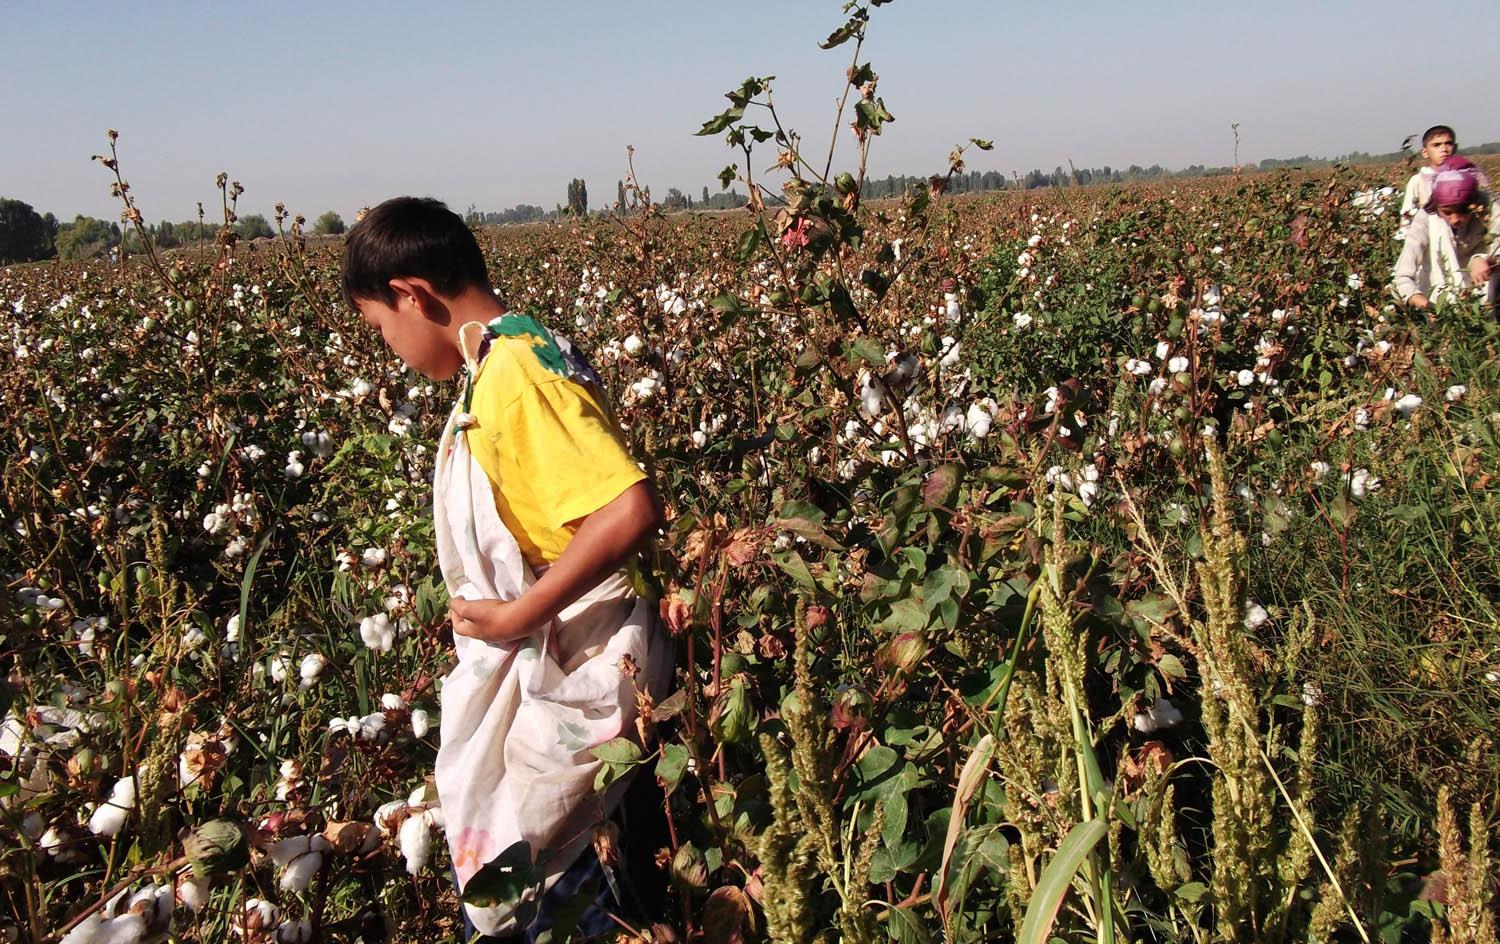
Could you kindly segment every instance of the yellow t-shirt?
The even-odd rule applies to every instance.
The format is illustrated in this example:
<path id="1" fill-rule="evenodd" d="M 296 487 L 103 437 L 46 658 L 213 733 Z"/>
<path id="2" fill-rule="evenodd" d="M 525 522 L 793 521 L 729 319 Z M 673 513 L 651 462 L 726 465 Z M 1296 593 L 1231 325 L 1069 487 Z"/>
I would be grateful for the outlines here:
<path id="1" fill-rule="evenodd" d="M 470 450 L 490 480 L 499 516 L 515 538 L 527 563 L 536 568 L 555 561 L 572 540 L 580 520 L 607 504 L 646 476 L 628 452 L 615 422 L 594 386 L 564 377 L 557 347 L 532 319 L 511 315 L 504 322 L 512 331 L 493 338 L 475 378 L 468 410 L 476 421 L 466 434 Z M 553 361 L 551 369 L 542 362 L 545 357 Z"/>

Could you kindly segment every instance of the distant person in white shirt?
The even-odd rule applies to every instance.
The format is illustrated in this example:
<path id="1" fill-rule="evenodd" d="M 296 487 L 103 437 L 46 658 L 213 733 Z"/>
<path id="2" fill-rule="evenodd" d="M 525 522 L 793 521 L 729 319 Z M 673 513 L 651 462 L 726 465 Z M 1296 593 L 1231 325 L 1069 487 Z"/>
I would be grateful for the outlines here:
<path id="1" fill-rule="evenodd" d="M 1426 206 L 1431 197 L 1433 180 L 1441 164 L 1456 153 L 1457 145 L 1455 132 L 1447 125 L 1436 125 L 1426 130 L 1422 137 L 1421 155 L 1425 163 L 1407 182 L 1402 205 L 1398 239 L 1404 238 L 1413 217 Z"/>
<path id="2" fill-rule="evenodd" d="M 1433 174 L 1428 198 L 1422 209 L 1417 210 L 1407 228 L 1403 249 L 1394 271 L 1394 286 L 1402 301 L 1418 309 L 1455 300 L 1471 287 L 1487 285 L 1490 303 L 1496 302 L 1496 262 L 1500 260 L 1500 215 L 1495 214 L 1489 195 L 1481 189 L 1482 176 L 1478 168 L 1466 158 L 1450 155 Z"/>

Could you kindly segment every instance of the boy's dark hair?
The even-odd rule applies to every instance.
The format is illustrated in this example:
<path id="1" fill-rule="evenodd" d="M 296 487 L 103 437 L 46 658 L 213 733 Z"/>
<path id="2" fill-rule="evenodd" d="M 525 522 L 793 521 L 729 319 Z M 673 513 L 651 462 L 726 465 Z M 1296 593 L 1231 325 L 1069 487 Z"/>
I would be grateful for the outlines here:
<path id="1" fill-rule="evenodd" d="M 438 293 L 451 297 L 470 287 L 490 288 L 484 257 L 472 232 L 460 217 L 434 198 L 398 197 L 384 201 L 369 212 L 350 230 L 345 243 L 341 269 L 343 297 L 353 308 L 357 299 L 370 299 L 394 306 L 397 297 L 388 284 L 392 278 L 417 277 L 428 280 Z"/>
<path id="2" fill-rule="evenodd" d="M 1454 139 L 1455 149 L 1457 145 L 1457 138 L 1456 133 L 1451 127 L 1444 125 L 1435 125 L 1425 131 L 1422 137 L 1422 144 L 1425 148 L 1432 138 L 1439 134 L 1445 133 Z"/>

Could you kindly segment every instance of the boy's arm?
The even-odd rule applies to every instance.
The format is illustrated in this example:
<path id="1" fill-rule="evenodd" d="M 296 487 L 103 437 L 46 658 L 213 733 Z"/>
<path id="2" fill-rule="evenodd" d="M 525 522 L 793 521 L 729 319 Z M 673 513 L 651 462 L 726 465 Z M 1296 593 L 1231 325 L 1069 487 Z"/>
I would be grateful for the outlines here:
<path id="1" fill-rule="evenodd" d="M 663 526 L 664 516 L 660 497 L 648 480 L 639 481 L 608 503 L 583 519 L 570 543 L 548 570 L 515 601 L 452 599 L 451 608 L 455 633 L 489 642 L 502 642 L 528 635 L 537 627 L 546 623 L 613 572 L 619 569 Z"/>
<path id="2" fill-rule="evenodd" d="M 1402 251 L 1394 270 L 1394 288 L 1402 301 L 1414 304 L 1418 307 L 1425 307 L 1427 299 L 1418 291 L 1417 278 L 1421 264 L 1427 250 L 1426 229 L 1425 220 L 1418 220 L 1418 224 L 1409 228 L 1404 242 Z"/>

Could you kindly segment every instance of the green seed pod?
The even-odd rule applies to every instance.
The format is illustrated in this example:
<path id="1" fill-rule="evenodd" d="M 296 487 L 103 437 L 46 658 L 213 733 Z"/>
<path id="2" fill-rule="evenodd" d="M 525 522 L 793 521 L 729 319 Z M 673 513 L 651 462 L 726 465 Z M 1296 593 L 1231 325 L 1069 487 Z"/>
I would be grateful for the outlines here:
<path id="1" fill-rule="evenodd" d="M 838 192 L 846 195 L 855 192 L 857 187 L 857 183 L 853 175 L 848 172 L 843 172 L 838 175 L 835 180 L 835 187 Z"/>
<path id="2" fill-rule="evenodd" d="M 717 713 L 711 721 L 711 728 L 716 738 L 722 743 L 735 744 L 747 741 L 753 733 L 755 724 L 753 705 L 743 678 L 735 677 L 732 681 L 728 692 Z"/>
<path id="3" fill-rule="evenodd" d="M 192 830 L 183 841 L 184 849 L 195 877 L 205 879 L 211 876 L 241 868 L 249 862 L 249 836 L 243 825 L 236 821 L 227 819 L 214 819 L 201 824 Z"/>

